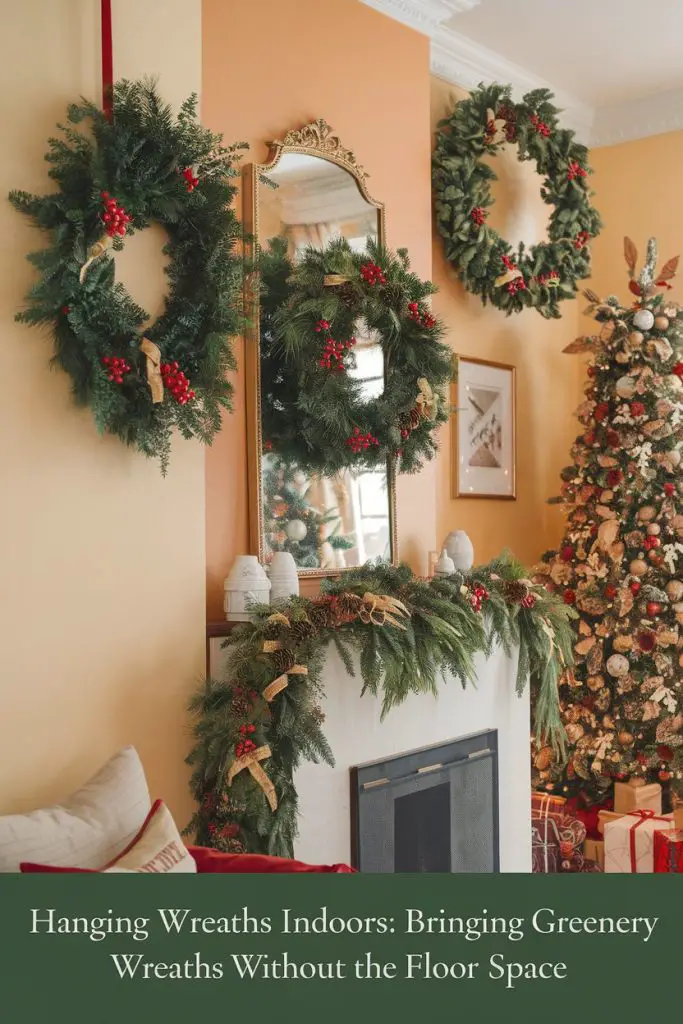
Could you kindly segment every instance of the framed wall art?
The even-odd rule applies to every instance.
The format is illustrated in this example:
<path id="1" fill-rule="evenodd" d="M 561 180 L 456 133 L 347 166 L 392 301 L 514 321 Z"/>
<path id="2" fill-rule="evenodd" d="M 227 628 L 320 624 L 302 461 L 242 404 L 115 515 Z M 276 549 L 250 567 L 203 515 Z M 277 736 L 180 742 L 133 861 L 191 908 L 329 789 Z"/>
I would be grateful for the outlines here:
<path id="1" fill-rule="evenodd" d="M 516 462 L 515 441 L 516 392 L 515 366 L 457 355 L 454 359 L 454 378 L 452 384 L 452 497 L 457 498 L 488 498 L 513 500 L 516 496 Z"/>

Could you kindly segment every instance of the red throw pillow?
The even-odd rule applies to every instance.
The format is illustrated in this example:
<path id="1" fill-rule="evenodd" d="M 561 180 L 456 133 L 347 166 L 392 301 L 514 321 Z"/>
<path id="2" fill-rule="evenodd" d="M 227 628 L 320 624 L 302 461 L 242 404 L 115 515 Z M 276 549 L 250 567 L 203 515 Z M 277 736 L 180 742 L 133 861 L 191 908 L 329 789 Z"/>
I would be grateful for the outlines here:
<path id="1" fill-rule="evenodd" d="M 354 869 L 344 864 L 326 865 L 310 865 L 294 860 L 258 854 L 229 854 L 209 848 L 190 846 L 189 851 L 196 862 L 198 873 L 355 873 Z"/>

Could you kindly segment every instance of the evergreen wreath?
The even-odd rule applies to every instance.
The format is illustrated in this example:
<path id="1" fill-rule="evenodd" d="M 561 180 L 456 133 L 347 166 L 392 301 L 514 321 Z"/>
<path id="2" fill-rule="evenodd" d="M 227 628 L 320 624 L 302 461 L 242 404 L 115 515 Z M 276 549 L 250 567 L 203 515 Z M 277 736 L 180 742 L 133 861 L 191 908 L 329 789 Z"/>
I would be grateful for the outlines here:
<path id="1" fill-rule="evenodd" d="M 525 578 L 524 569 L 507 555 L 468 573 L 427 580 L 415 576 L 408 567 L 373 562 L 345 573 L 342 580 L 326 581 L 318 598 L 293 597 L 277 605 L 253 607 L 253 622 L 236 627 L 225 644 L 229 649 L 229 679 L 206 681 L 191 703 L 196 743 L 187 761 L 193 768 L 191 788 L 198 807 L 186 830 L 198 843 L 230 852 L 255 852 L 291 857 L 297 832 L 298 802 L 293 773 L 302 760 L 334 764 L 333 755 L 323 733 L 324 668 L 326 647 L 334 643 L 350 676 L 359 666 L 364 691 L 383 696 L 383 714 L 404 701 L 412 692 L 436 695 L 439 676 L 447 672 L 464 685 L 474 682 L 474 654 L 482 651 L 487 657 L 499 642 L 507 653 L 519 648 L 517 692 L 522 693 L 530 677 L 534 683 L 537 735 L 563 750 L 564 734 L 561 724 L 557 682 L 566 665 L 571 665 L 573 636 L 569 620 L 576 614 L 562 600 Z"/>
<path id="2" fill-rule="evenodd" d="M 170 107 L 162 102 L 153 83 L 120 81 L 114 88 L 112 119 L 87 99 L 68 107 L 68 125 L 59 125 L 62 136 L 50 139 L 46 159 L 58 191 L 42 196 L 13 190 L 9 201 L 51 235 L 51 245 L 27 258 L 43 274 L 28 294 L 28 307 L 16 317 L 27 324 L 52 326 L 55 363 L 71 376 L 74 401 L 90 408 L 99 431 L 115 435 L 147 456 L 159 458 L 166 472 L 174 428 L 209 445 L 221 424 L 221 407 L 230 409 L 232 388 L 225 376 L 235 365 L 229 340 L 241 328 L 242 261 L 235 248 L 241 232 L 232 207 L 236 161 L 244 144 L 222 147 L 221 137 L 202 127 L 196 120 L 197 96 L 189 97 L 174 120 Z M 147 314 L 115 279 L 114 252 L 122 249 L 126 237 L 156 221 L 166 230 L 169 289 L 162 315 L 149 327 Z M 82 123 L 89 122 L 90 132 L 82 131 Z"/>
<path id="3" fill-rule="evenodd" d="M 445 330 L 425 301 L 437 290 L 412 273 L 405 249 L 393 254 L 370 239 L 364 252 L 354 252 L 345 238 L 335 238 L 323 249 L 307 248 L 293 265 L 284 239 L 274 239 L 258 258 L 263 295 L 261 322 L 261 394 L 264 449 L 301 469 L 331 475 L 347 467 L 366 468 L 384 465 L 390 458 L 399 472 L 415 472 L 436 453 L 435 429 L 448 420 L 447 392 L 451 376 L 451 352 L 440 340 Z M 384 390 L 372 399 L 363 394 L 363 382 L 354 375 L 356 334 L 375 337 L 381 347 L 384 364 Z"/>
<path id="4" fill-rule="evenodd" d="M 468 98 L 456 104 L 450 115 L 439 122 L 433 165 L 437 227 L 445 242 L 446 258 L 453 264 L 465 288 L 509 315 L 531 307 L 547 318 L 560 318 L 559 301 L 575 296 L 578 281 L 591 275 L 589 241 L 602 229 L 599 214 L 590 203 L 588 150 L 574 140 L 574 132 L 558 127 L 559 112 L 552 103 L 553 94 L 544 88 L 527 93 L 519 104 L 511 100 L 511 87 L 494 84 L 476 88 Z M 515 249 L 485 222 L 493 202 L 490 185 L 498 176 L 481 158 L 495 154 L 506 142 L 517 144 L 520 161 L 532 160 L 544 181 L 540 192 L 544 202 L 553 208 L 549 218 L 548 240 L 527 250 L 523 242 Z"/>

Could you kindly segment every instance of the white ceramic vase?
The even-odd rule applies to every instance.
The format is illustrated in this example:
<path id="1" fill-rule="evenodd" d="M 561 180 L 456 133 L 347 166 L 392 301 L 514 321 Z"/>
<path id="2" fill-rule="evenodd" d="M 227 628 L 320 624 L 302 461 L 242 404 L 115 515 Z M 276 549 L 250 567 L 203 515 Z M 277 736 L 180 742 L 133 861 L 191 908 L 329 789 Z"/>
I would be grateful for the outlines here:
<path id="1" fill-rule="evenodd" d="M 272 602 L 294 596 L 299 595 L 299 580 L 295 561 L 293 555 L 288 552 L 276 552 L 273 556 L 268 572 L 271 584 L 270 598 Z"/>
<path id="2" fill-rule="evenodd" d="M 249 621 L 250 617 L 249 605 L 253 603 L 268 604 L 270 598 L 271 582 L 256 556 L 250 555 L 241 555 L 236 558 L 229 575 L 224 584 L 224 608 L 227 621 Z"/>
<path id="3" fill-rule="evenodd" d="M 435 566 L 434 571 L 436 576 L 445 577 L 452 575 L 455 571 L 455 564 L 444 547 Z"/>
<path id="4" fill-rule="evenodd" d="M 472 543 L 467 534 L 461 530 L 450 532 L 444 542 L 444 546 L 450 559 L 453 561 L 455 570 L 464 571 L 471 569 L 474 563 L 474 551 Z"/>

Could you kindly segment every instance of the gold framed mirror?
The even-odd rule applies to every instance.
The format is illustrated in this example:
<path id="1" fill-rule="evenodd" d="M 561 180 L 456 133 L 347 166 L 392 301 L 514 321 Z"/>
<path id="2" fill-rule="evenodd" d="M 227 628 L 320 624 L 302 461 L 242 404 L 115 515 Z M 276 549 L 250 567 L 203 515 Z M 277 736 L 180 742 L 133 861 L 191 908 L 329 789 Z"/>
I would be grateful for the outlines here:
<path id="1" fill-rule="evenodd" d="M 267 441 L 269 450 L 263 451 L 260 286 L 252 279 L 247 302 L 250 318 L 245 360 L 250 552 L 266 565 L 279 550 L 293 553 L 299 576 L 320 577 L 335 575 L 377 556 L 397 564 L 396 494 L 393 465 L 359 472 L 348 469 L 333 476 L 307 473 L 277 457 L 277 439 Z M 265 250 L 272 239 L 286 240 L 288 256 L 295 261 L 298 253 L 309 247 L 324 248 L 333 237 L 343 236 L 353 248 L 364 249 L 368 236 L 386 244 L 385 207 L 368 193 L 366 172 L 325 121 L 319 119 L 271 143 L 268 163 L 246 165 L 243 171 L 244 226 L 255 250 Z M 369 399 L 383 391 L 384 364 L 380 345 L 359 326 L 353 372 Z"/>

